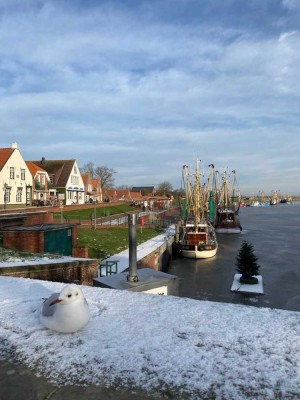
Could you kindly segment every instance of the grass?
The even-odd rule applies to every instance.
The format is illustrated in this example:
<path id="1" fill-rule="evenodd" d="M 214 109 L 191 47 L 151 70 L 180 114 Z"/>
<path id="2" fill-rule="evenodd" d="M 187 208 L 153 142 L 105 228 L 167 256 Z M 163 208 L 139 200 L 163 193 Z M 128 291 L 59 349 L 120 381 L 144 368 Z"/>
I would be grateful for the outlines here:
<path id="1" fill-rule="evenodd" d="M 81 228 L 77 230 L 77 246 L 87 246 L 88 248 L 89 257 L 92 258 L 102 259 L 114 254 L 118 253 L 128 248 L 128 227 L 121 227 L 113 228 L 94 230 L 90 228 Z M 45 257 L 54 259 L 60 257 L 60 255 L 50 254 L 45 254 L 29 253 L 13 250 L 2 248 L 0 242 L 0 262 L 4 262 L 12 260 L 19 261 L 26 259 L 34 260 L 36 259 Z M 142 230 L 137 228 L 137 243 L 140 244 L 162 233 L 165 230 L 161 228 L 153 228 L 143 227 Z"/>
<path id="2" fill-rule="evenodd" d="M 101 259 L 120 252 L 128 248 L 128 227 L 117 227 L 119 228 L 114 228 L 94 230 L 89 228 L 80 228 L 77 232 L 77 244 L 80 246 L 87 246 L 89 250 L 89 257 L 94 258 Z M 160 228 L 148 228 L 143 227 L 143 229 L 137 229 L 137 244 L 140 244 L 162 233 L 164 230 Z"/>
<path id="3" fill-rule="evenodd" d="M 109 206 L 111 205 L 100 206 L 102 207 L 96 205 L 96 217 L 99 218 L 110 215 L 114 215 L 118 214 L 131 212 L 136 209 L 128 204 L 121 204 L 119 205 L 115 205 Z M 75 210 L 63 211 L 63 217 L 66 219 L 75 219 L 90 220 L 92 215 L 94 212 L 94 208 L 92 207 L 90 208 L 86 208 Z M 61 219 L 61 212 L 54 212 L 53 215 L 54 219 Z"/>

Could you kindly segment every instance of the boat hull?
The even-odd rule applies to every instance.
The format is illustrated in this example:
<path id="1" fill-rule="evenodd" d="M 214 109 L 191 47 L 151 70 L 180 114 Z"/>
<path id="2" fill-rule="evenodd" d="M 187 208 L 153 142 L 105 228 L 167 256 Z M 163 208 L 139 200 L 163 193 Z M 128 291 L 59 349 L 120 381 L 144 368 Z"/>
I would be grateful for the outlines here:
<path id="1" fill-rule="evenodd" d="M 197 259 L 205 259 L 210 258 L 215 256 L 217 252 L 217 246 L 215 249 L 209 250 L 198 250 L 196 245 L 194 250 L 188 249 L 190 250 L 181 249 L 181 255 L 186 258 Z"/>
<path id="2" fill-rule="evenodd" d="M 215 227 L 215 232 L 221 234 L 240 234 L 242 230 L 241 227 L 237 226 L 239 227 Z"/>

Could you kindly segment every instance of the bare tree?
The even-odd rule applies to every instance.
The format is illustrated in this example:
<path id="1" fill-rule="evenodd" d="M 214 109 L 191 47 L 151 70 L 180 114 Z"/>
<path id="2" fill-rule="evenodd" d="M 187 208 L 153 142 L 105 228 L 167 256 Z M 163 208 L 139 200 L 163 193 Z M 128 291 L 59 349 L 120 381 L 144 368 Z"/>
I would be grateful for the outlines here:
<path id="1" fill-rule="evenodd" d="M 113 176 L 116 172 L 114 169 L 106 167 L 107 166 L 101 166 L 94 168 L 94 175 L 100 178 L 102 188 L 110 188 L 114 186 L 114 176 Z"/>
<path id="2" fill-rule="evenodd" d="M 80 168 L 80 172 L 83 174 L 89 174 L 91 178 L 93 178 L 95 174 L 95 169 L 94 164 L 93 162 L 89 162 L 85 164 Z"/>
<path id="3" fill-rule="evenodd" d="M 172 184 L 171 183 L 167 181 L 162 181 L 158 186 L 156 193 L 160 195 L 164 195 L 167 196 L 171 194 L 173 190 Z"/>

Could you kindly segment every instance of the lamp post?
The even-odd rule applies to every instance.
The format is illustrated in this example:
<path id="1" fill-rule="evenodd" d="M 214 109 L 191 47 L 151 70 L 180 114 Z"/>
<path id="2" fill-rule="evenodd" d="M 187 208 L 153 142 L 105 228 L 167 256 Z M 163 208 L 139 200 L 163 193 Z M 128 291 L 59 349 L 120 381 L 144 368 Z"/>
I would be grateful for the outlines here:
<path id="1" fill-rule="evenodd" d="M 4 209 L 6 209 L 7 201 L 7 194 L 8 184 L 6 183 L 4 183 L 4 189 L 3 187 L 4 195 Z"/>
<path id="2" fill-rule="evenodd" d="M 96 212 L 96 191 L 94 191 L 94 200 L 93 198 L 94 206 L 94 230 L 96 230 L 97 221 L 95 220 L 97 219 Z"/>
<path id="3" fill-rule="evenodd" d="M 95 198 L 93 202 L 94 202 L 94 210 L 93 215 L 94 219 L 93 217 L 94 226 L 94 230 L 96 230 L 96 203 Z"/>

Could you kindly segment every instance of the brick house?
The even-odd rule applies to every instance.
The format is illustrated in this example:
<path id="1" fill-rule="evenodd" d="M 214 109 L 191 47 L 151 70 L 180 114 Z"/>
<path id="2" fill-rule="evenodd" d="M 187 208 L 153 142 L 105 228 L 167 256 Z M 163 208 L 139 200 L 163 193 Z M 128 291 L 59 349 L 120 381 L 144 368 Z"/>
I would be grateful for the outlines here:
<path id="1" fill-rule="evenodd" d="M 84 184 L 85 192 L 85 203 L 97 201 L 95 202 L 100 203 L 103 201 L 102 198 L 102 191 L 100 178 L 91 178 L 90 174 L 82 174 L 82 179 Z"/>

